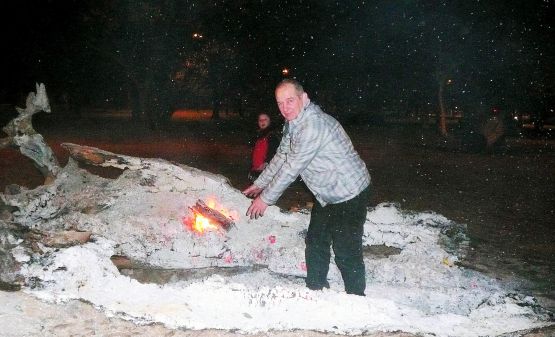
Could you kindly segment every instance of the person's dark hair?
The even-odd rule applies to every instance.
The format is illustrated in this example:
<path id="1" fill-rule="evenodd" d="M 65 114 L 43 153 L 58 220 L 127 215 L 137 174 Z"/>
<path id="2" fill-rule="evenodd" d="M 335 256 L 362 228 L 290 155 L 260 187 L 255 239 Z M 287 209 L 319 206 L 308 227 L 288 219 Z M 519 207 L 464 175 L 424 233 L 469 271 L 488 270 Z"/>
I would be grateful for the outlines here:
<path id="1" fill-rule="evenodd" d="M 260 112 L 256 115 L 257 117 L 257 118 L 261 116 L 261 115 L 265 115 L 269 117 L 268 118 L 270 119 L 271 122 L 272 118 L 273 117 L 269 114 L 271 113 L 264 112 Z"/>
<path id="2" fill-rule="evenodd" d="M 297 93 L 300 94 L 304 93 L 304 89 L 300 82 L 294 79 L 288 78 L 286 78 L 281 81 L 280 81 L 276 87 L 276 90 L 285 85 L 289 84 L 293 85 Z"/>

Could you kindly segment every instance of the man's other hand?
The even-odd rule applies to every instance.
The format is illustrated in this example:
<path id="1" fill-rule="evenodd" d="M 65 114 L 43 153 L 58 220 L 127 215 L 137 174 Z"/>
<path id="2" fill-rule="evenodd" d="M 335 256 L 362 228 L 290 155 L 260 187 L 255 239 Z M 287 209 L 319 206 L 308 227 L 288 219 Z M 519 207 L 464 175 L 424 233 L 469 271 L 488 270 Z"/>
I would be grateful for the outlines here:
<path id="1" fill-rule="evenodd" d="M 242 193 L 248 197 L 254 198 L 259 196 L 258 195 L 263 191 L 263 189 L 253 184 L 244 190 Z"/>
<path id="2" fill-rule="evenodd" d="M 246 215 L 253 219 L 253 218 L 258 219 L 258 217 L 262 217 L 268 205 L 258 196 L 252 202 L 250 206 L 247 211 Z"/>

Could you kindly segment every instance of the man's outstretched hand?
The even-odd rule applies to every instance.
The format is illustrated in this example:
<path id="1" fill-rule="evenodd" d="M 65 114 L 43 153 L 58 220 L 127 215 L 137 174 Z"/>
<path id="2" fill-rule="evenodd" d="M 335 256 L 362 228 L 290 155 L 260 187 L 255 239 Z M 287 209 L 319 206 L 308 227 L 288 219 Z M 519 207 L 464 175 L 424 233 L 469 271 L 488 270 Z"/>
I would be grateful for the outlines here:
<path id="1" fill-rule="evenodd" d="M 263 189 L 253 184 L 243 191 L 242 193 L 248 197 L 255 198 L 252 202 L 246 213 L 251 219 L 255 218 L 262 217 L 265 211 L 268 206 L 259 196 Z"/>
<path id="2" fill-rule="evenodd" d="M 263 189 L 253 184 L 252 185 L 245 189 L 242 193 L 248 197 L 254 198 L 258 196 L 263 190 Z"/>
<path id="3" fill-rule="evenodd" d="M 258 219 L 258 217 L 262 217 L 263 216 L 265 211 L 268 206 L 258 195 L 252 202 L 250 206 L 247 211 L 246 215 L 253 219 L 253 218 Z"/>

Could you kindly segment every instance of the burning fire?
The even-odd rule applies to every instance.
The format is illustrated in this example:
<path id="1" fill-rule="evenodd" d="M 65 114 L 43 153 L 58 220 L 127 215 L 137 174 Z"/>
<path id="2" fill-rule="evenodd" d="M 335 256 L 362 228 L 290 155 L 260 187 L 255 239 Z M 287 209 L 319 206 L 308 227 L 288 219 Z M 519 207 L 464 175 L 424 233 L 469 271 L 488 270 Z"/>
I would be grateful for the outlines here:
<path id="1" fill-rule="evenodd" d="M 194 231 L 202 234 L 203 233 L 207 230 L 216 230 L 220 227 L 219 226 L 212 224 L 209 219 L 200 214 L 194 212 L 194 221 L 193 221 L 191 229 Z"/>
<path id="2" fill-rule="evenodd" d="M 225 223 L 218 221 L 212 217 L 208 217 L 200 212 L 198 207 L 194 207 L 190 208 L 192 211 L 192 217 L 185 218 L 183 222 L 190 230 L 199 234 L 203 234 L 207 231 L 215 231 L 227 226 L 231 223 L 232 225 L 233 219 L 237 219 L 237 212 L 230 211 L 217 204 L 216 200 L 213 197 L 207 200 L 205 205 L 210 209 L 219 213 L 227 219 Z"/>

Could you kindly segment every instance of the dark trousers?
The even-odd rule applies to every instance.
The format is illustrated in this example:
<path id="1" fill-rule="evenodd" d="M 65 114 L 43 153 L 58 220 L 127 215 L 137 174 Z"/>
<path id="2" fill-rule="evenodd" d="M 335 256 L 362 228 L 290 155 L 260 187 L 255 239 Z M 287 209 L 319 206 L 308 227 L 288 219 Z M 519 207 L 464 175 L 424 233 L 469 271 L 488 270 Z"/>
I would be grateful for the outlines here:
<path id="1" fill-rule="evenodd" d="M 307 269 L 306 286 L 311 289 L 316 290 L 329 286 L 327 279 L 331 254 L 330 245 L 335 253 L 335 261 L 341 273 L 344 283 L 346 292 L 350 294 L 364 295 L 366 285 L 362 246 L 363 227 L 366 219 L 367 205 L 370 195 L 369 187 L 353 199 L 337 204 L 329 204 L 324 207 L 315 201 L 311 214 L 310 223 L 305 241 L 306 245 L 305 254 Z"/>

